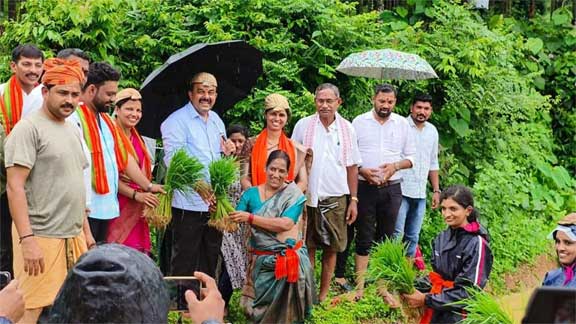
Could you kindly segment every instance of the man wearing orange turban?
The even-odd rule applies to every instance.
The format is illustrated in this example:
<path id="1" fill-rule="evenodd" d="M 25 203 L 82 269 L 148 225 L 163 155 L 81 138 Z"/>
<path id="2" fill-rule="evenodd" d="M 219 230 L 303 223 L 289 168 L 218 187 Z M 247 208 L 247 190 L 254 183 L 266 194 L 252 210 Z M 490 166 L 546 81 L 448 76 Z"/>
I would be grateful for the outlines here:
<path id="1" fill-rule="evenodd" d="M 89 165 L 82 147 L 80 135 L 73 124 L 66 121 L 67 117 L 73 113 L 77 107 L 85 77 L 78 62 L 58 59 L 49 59 L 44 63 L 45 73 L 42 79 L 44 103 L 41 109 L 24 117 L 13 129 L 7 138 L 5 146 L 5 163 L 7 170 L 7 191 L 13 223 L 12 230 L 15 278 L 19 280 L 26 304 L 26 311 L 22 322 L 35 323 L 44 307 L 51 305 L 70 268 L 87 248 L 87 244 L 94 244 L 85 212 L 85 190 L 83 170 Z"/>

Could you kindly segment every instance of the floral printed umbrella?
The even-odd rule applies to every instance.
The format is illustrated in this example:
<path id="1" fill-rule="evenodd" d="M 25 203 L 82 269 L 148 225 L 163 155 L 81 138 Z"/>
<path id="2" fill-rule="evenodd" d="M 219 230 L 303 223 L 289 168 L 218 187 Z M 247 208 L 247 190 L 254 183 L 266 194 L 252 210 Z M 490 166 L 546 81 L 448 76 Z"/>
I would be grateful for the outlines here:
<path id="1" fill-rule="evenodd" d="M 418 80 L 434 78 L 439 78 L 429 63 L 416 54 L 412 54 L 389 49 L 383 50 L 369 50 L 351 54 L 340 63 L 336 70 L 345 74 L 353 76 L 360 76 L 384 80 L 382 79 L 411 80 Z"/>

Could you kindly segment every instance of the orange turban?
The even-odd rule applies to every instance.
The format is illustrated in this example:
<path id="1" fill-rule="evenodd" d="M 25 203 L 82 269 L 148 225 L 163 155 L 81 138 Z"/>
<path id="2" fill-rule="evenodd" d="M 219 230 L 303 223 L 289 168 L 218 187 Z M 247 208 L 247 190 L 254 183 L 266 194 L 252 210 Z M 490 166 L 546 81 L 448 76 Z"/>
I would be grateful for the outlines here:
<path id="1" fill-rule="evenodd" d="M 77 61 L 67 60 L 56 58 L 46 59 L 44 63 L 44 74 L 42 78 L 42 83 L 49 85 L 64 85 L 78 82 L 82 86 L 85 81 L 85 76 L 80 65 Z"/>

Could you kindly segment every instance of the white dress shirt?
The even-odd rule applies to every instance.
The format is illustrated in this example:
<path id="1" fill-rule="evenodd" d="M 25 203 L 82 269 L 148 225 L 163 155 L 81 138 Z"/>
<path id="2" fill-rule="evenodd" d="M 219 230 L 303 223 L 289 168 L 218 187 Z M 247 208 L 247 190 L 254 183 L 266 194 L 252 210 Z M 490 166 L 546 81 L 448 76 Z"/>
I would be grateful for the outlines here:
<path id="1" fill-rule="evenodd" d="M 25 117 L 26 115 L 30 113 L 38 110 L 42 107 L 43 103 L 42 89 L 43 85 L 41 84 L 37 86 L 28 94 L 22 90 L 23 100 L 22 114 L 21 118 Z M 2 83 L 4 84 L 0 84 L 0 95 L 3 95 L 5 87 L 6 87 L 7 83 Z"/>
<path id="2" fill-rule="evenodd" d="M 394 163 L 406 159 L 410 160 L 414 168 L 416 150 L 414 140 L 410 133 L 410 127 L 406 119 L 398 114 L 392 113 L 386 121 L 382 125 L 374 116 L 373 108 L 371 110 L 358 116 L 353 120 L 352 124 L 356 132 L 360 154 L 362 161 L 362 167 L 371 168 L 377 168 L 386 163 Z M 400 172 L 396 172 L 389 180 L 400 180 L 402 176 Z M 365 180 L 361 175 L 360 179 Z"/>
<path id="3" fill-rule="evenodd" d="M 416 146 L 415 165 L 410 169 L 401 170 L 403 181 L 401 185 L 403 196 L 422 199 L 426 199 L 426 188 L 428 180 L 429 171 L 435 171 L 439 169 L 438 154 L 438 133 L 434 125 L 425 121 L 423 128 L 419 129 L 409 115 L 406 119 L 410 126 L 410 134 L 414 137 Z"/>
<path id="4" fill-rule="evenodd" d="M 311 148 L 313 151 L 313 163 L 310 171 L 307 195 L 307 205 L 313 207 L 317 207 L 318 201 L 331 197 L 335 197 L 350 194 L 347 179 L 347 171 L 346 167 L 361 163 L 360 154 L 358 148 L 356 134 L 350 122 L 343 120 L 348 127 L 350 140 L 352 147 L 352 153 L 348 161 L 348 165 L 344 165 L 342 158 L 343 142 L 341 139 L 342 134 L 337 121 L 332 122 L 327 128 L 321 123 L 320 118 L 316 119 L 316 114 L 299 120 L 296 124 L 291 139 L 299 143 L 304 144 L 304 140 L 305 134 L 310 122 L 316 120 L 314 140 Z"/>

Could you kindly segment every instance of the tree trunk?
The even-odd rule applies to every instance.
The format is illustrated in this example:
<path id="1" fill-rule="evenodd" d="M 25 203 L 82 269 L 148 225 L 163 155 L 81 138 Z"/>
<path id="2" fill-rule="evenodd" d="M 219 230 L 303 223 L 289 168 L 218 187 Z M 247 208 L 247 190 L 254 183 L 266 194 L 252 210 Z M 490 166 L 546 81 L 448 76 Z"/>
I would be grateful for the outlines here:
<path id="1" fill-rule="evenodd" d="M 573 5 L 573 19 L 572 23 L 575 27 L 576 25 L 576 0 L 573 0 L 572 7 Z"/>

